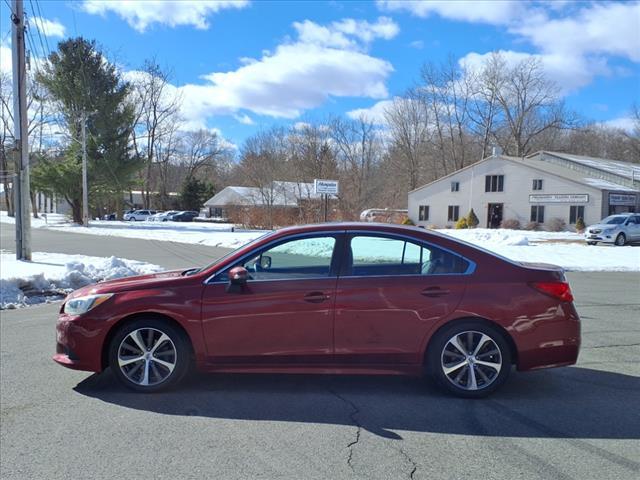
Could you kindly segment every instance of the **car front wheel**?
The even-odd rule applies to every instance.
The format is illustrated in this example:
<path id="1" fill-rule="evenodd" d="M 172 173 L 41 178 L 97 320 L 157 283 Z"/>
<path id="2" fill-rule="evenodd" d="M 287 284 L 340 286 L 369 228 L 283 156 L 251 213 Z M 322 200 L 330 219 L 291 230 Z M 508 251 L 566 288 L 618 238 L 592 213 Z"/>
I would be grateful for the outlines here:
<path id="1" fill-rule="evenodd" d="M 622 233 L 621 233 L 616 237 L 615 241 L 615 245 L 618 246 L 624 246 L 626 242 L 626 238 L 624 234 Z"/>
<path id="2" fill-rule="evenodd" d="M 455 324 L 438 332 L 434 338 L 429 350 L 428 367 L 436 382 L 447 391 L 461 397 L 468 398 L 479 398 L 488 395 L 500 387 L 507 379 L 511 369 L 511 353 L 509 345 L 501 332 L 496 328 L 482 322 L 470 321 Z"/>
<path id="3" fill-rule="evenodd" d="M 169 323 L 151 318 L 137 320 L 125 325 L 119 330 L 111 341 L 109 353 L 109 363 L 115 375 L 122 384 L 135 391 L 151 393 L 165 389 L 175 385 L 182 379 L 189 369 L 190 359 L 190 350 L 189 343 L 183 332 Z"/>

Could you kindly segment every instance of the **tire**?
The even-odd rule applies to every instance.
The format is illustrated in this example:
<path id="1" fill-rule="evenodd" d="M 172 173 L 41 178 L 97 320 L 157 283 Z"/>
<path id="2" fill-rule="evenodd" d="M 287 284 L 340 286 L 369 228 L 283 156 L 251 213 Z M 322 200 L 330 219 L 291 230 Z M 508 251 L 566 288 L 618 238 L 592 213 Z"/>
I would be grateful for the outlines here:
<path id="1" fill-rule="evenodd" d="M 596 245 L 597 242 L 593 242 L 589 241 L 591 242 L 587 242 L 587 245 L 592 246 Z"/>
<path id="2" fill-rule="evenodd" d="M 124 325 L 116 332 L 109 346 L 109 364 L 116 377 L 124 386 L 135 391 L 145 393 L 152 393 L 167 389 L 178 384 L 190 369 L 191 347 L 189 340 L 181 330 L 166 321 L 150 317 L 139 319 Z"/>
<path id="3" fill-rule="evenodd" d="M 482 398 L 492 393 L 502 386 L 508 378 L 512 366 L 511 359 L 511 348 L 506 338 L 498 329 L 482 321 L 472 320 L 456 323 L 437 332 L 431 342 L 427 354 L 427 370 L 438 385 L 446 391 L 462 398 Z M 464 352 L 454 345 L 456 341 Z"/>
<path id="4" fill-rule="evenodd" d="M 619 233 L 615 240 L 615 246 L 624 246 L 626 242 L 626 237 L 624 233 Z"/>
<path id="5" fill-rule="evenodd" d="M 131 221 L 135 222 L 136 220 L 136 218 L 135 217 L 131 217 L 130 216 L 129 221 Z"/>

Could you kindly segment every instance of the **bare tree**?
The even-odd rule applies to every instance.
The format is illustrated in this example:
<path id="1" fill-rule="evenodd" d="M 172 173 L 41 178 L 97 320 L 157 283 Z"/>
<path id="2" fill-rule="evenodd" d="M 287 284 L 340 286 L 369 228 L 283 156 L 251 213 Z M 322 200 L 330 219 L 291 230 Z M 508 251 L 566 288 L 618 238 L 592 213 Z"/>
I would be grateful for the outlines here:
<path id="1" fill-rule="evenodd" d="M 187 180 L 194 176 L 202 169 L 206 167 L 215 167 L 217 160 L 221 158 L 227 150 L 224 145 L 219 136 L 215 131 L 202 129 L 195 131 L 191 131 L 185 132 L 181 135 L 179 147 L 179 161 L 184 166 Z"/>
<path id="2" fill-rule="evenodd" d="M 332 137 L 336 149 L 342 187 L 339 198 L 342 210 L 345 215 L 352 218 L 358 218 L 360 212 L 366 208 L 370 208 L 376 197 L 376 188 L 381 181 L 380 177 L 376 177 L 383 155 L 383 144 L 378 131 L 372 122 L 362 117 L 356 120 L 348 120 L 337 118 L 331 123 Z"/>
<path id="3" fill-rule="evenodd" d="M 491 71 L 493 77 L 484 77 L 495 90 L 499 111 L 500 125 L 494 125 L 494 135 L 505 153 L 517 156 L 524 156 L 532 151 L 531 145 L 537 137 L 548 130 L 569 128 L 575 121 L 566 111 L 557 87 L 546 75 L 539 59 L 532 57 L 519 62 L 511 68 L 504 67 L 505 63 L 499 58 L 495 59 L 496 64 L 504 66 Z"/>
<path id="4" fill-rule="evenodd" d="M 162 149 L 165 153 L 168 147 L 162 144 L 167 141 L 172 142 L 178 121 L 181 98 L 178 93 L 172 90 L 169 83 L 170 73 L 159 66 L 154 58 L 146 61 L 143 70 L 137 79 L 132 82 L 133 88 L 133 96 L 132 100 L 136 106 L 136 126 L 132 134 L 132 140 L 135 151 L 138 157 L 144 159 L 145 167 L 142 172 L 143 192 L 143 200 L 145 208 L 149 207 L 153 165 L 157 160 L 157 150 Z M 159 190 L 166 190 L 166 184 L 160 186 Z"/>
<path id="5" fill-rule="evenodd" d="M 411 89 L 403 98 L 396 98 L 385 113 L 385 117 L 391 138 L 389 156 L 390 166 L 400 173 L 409 191 L 418 187 L 424 179 L 427 150 L 430 139 L 430 114 L 428 106 L 423 100 L 423 96 L 417 93 L 415 89 Z"/>

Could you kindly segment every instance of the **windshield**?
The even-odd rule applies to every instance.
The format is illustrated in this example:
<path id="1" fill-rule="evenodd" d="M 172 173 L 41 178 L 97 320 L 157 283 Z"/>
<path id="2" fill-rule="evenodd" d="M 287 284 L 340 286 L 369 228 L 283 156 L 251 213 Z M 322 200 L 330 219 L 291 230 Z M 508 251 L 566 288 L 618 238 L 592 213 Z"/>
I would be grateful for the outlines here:
<path id="1" fill-rule="evenodd" d="M 621 216 L 610 216 L 603 219 L 602 223 L 605 224 L 621 224 L 625 221 L 627 217 Z"/>
<path id="2" fill-rule="evenodd" d="M 258 242 L 264 238 L 275 233 L 272 231 L 270 231 L 236 248 L 230 252 L 223 256 L 215 260 L 209 264 L 203 267 L 186 271 L 182 274 L 192 275 L 202 271 L 208 270 L 208 269 L 230 257 L 240 250 L 244 248 L 254 244 Z"/>

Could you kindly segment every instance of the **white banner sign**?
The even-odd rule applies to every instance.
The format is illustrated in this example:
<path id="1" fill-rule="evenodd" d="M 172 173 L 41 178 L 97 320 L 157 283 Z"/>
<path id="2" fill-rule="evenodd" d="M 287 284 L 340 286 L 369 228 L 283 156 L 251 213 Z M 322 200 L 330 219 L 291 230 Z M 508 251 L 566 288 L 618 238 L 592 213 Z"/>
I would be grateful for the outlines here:
<path id="1" fill-rule="evenodd" d="M 316 194 L 328 194 L 337 195 L 339 191 L 339 185 L 337 180 L 330 180 L 314 179 L 314 189 Z"/>
<path id="2" fill-rule="evenodd" d="M 636 202 L 636 194 L 616 194 L 610 193 L 609 196 L 609 205 L 631 206 L 635 206 Z"/>
<path id="3" fill-rule="evenodd" d="M 529 199 L 530 203 L 588 203 L 589 199 L 589 194 L 530 194 Z"/>

